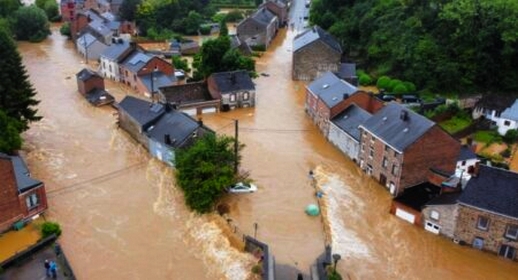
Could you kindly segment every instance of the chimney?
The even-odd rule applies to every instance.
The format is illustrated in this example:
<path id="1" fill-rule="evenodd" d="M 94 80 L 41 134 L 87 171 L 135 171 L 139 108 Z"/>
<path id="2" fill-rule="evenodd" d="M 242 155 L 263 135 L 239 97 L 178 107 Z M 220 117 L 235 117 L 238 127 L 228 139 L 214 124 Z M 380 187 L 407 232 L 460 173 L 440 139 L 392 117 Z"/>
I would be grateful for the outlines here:
<path id="1" fill-rule="evenodd" d="M 171 144 L 171 139 L 169 134 L 165 134 L 164 137 L 164 142 L 165 144 L 170 146 Z"/>
<path id="2" fill-rule="evenodd" d="M 400 114 L 400 119 L 404 121 L 407 121 L 408 119 L 408 112 L 406 110 L 402 110 Z"/>

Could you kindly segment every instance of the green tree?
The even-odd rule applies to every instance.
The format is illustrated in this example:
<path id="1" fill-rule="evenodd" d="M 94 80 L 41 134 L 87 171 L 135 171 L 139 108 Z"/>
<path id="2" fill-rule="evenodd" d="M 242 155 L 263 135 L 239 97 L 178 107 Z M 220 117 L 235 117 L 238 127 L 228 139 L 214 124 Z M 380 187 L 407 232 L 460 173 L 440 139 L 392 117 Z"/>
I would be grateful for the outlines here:
<path id="1" fill-rule="evenodd" d="M 219 23 L 220 29 L 219 36 L 228 36 L 229 32 L 227 25 L 227 22 L 225 18 L 223 18 Z"/>
<path id="2" fill-rule="evenodd" d="M 10 35 L 4 30 L 0 29 L 0 58 L 0 69 L 3 69 L 0 80 L 0 109 L 8 116 L 20 122 L 21 126 L 20 131 L 26 131 L 30 122 L 41 120 L 41 116 L 37 116 L 37 111 L 34 107 L 40 102 L 34 99 L 36 93 L 29 81 L 29 79 L 15 44 Z"/>
<path id="3" fill-rule="evenodd" d="M 234 150 L 235 139 L 227 136 L 218 136 L 214 134 L 209 134 L 197 140 L 190 148 L 177 150 L 175 163 L 177 183 L 183 191 L 187 205 L 193 210 L 200 213 L 205 213 L 211 211 L 228 186 L 235 182 L 234 166 L 236 162 L 240 162 L 240 157 L 236 157 Z M 242 149 L 243 145 L 238 148 Z"/>
<path id="4" fill-rule="evenodd" d="M 47 1 L 44 6 L 43 9 L 45 12 L 49 21 L 53 22 L 57 22 L 61 20 L 61 18 L 58 5 L 55 1 L 51 0 L 49 1 Z"/>
<path id="5" fill-rule="evenodd" d="M 172 63 L 176 69 L 181 69 L 185 71 L 186 72 L 190 72 L 191 68 L 190 70 L 189 65 L 187 59 L 183 59 L 179 56 L 173 56 L 172 59 Z"/>
<path id="6" fill-rule="evenodd" d="M 506 143 L 511 144 L 515 143 L 518 139 L 518 130 L 514 129 L 509 129 L 503 137 L 503 139 Z"/>
<path id="7" fill-rule="evenodd" d="M 12 14 L 22 6 L 21 1 L 17 0 L 0 0 L 0 17 L 5 18 L 12 15 Z"/>
<path id="8" fill-rule="evenodd" d="M 230 40 L 227 36 L 223 36 L 215 39 L 209 39 L 203 43 L 195 61 L 194 61 L 193 65 L 196 69 L 199 76 L 203 78 L 207 77 L 211 74 L 215 72 L 220 71 L 220 62 L 224 55 L 230 48 Z"/>
<path id="9" fill-rule="evenodd" d="M 121 5 L 119 9 L 119 16 L 121 20 L 130 21 L 134 21 L 136 18 L 137 7 L 141 4 L 142 0 L 124 0 Z"/>
<path id="10" fill-rule="evenodd" d="M 71 33 L 70 22 L 65 22 L 60 28 L 60 33 L 64 36 L 68 36 L 66 37 L 71 38 Z"/>
<path id="11" fill-rule="evenodd" d="M 203 20 L 202 15 L 194 11 L 190 11 L 188 15 L 184 20 L 184 22 L 185 34 L 192 35 L 197 34 L 201 24 L 203 23 Z"/>
<path id="12" fill-rule="evenodd" d="M 32 42 L 38 42 L 44 40 L 50 33 L 50 25 L 48 21 L 47 16 L 43 10 L 33 5 L 22 7 L 15 12 L 15 21 L 14 30 L 17 40 L 28 40 Z"/>
<path id="13" fill-rule="evenodd" d="M 378 78 L 376 85 L 378 89 L 383 90 L 387 90 L 390 85 L 391 79 L 390 77 L 386 76 L 380 76 L 382 77 Z"/>
<path id="14" fill-rule="evenodd" d="M 9 117 L 0 109 L 0 152 L 9 154 L 15 151 L 20 149 L 22 145 L 22 139 L 20 135 L 22 126 L 20 122 L 14 119 Z"/>

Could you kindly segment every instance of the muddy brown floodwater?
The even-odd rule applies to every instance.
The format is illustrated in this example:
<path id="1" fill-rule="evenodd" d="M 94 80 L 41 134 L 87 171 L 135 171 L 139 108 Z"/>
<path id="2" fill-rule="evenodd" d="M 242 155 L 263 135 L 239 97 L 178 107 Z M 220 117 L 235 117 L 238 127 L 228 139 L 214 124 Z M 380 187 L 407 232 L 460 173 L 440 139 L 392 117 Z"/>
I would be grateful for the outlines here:
<path id="1" fill-rule="evenodd" d="M 212 215 L 200 217 L 189 212 L 184 205 L 181 192 L 174 186 L 172 170 L 152 158 L 125 133 L 114 126 L 113 110 L 109 108 L 93 108 L 77 94 L 75 75 L 84 65 L 71 44 L 59 35 L 55 27 L 52 36 L 42 44 L 19 43 L 19 48 L 40 100 L 39 111 L 44 118 L 25 133 L 25 151 L 33 176 L 46 182 L 49 199 L 48 219 L 60 221 L 63 228 L 62 245 L 79 279 L 247 279 L 254 260 L 230 245 L 227 237 L 232 234 Z M 342 255 L 338 270 L 354 279 L 516 279 L 518 272 L 517 264 L 455 244 L 409 224 L 389 214 L 390 196 L 382 187 L 362 174 L 356 166 L 324 139 L 303 111 L 304 84 L 290 81 L 291 45 L 296 30 L 281 30 L 271 48 L 257 62 L 257 72 L 270 74 L 257 78 L 257 107 L 203 116 L 203 121 L 219 133 L 234 135 L 233 120 L 239 119 L 239 140 L 246 145 L 241 168 L 249 171 L 259 188 L 258 192 L 248 195 L 230 195 L 224 199 L 230 206 L 231 225 L 240 233 L 252 235 L 269 244 L 278 264 L 277 279 L 295 279 L 298 271 L 308 275 L 310 265 L 323 250 L 327 235 L 320 218 L 305 216 L 304 207 L 317 202 L 308 175 L 310 169 L 315 170 L 318 183 L 325 192 L 324 198 L 328 215 L 327 224 L 334 252 Z M 119 101 L 127 92 L 124 88 L 107 81 L 107 88 Z"/>

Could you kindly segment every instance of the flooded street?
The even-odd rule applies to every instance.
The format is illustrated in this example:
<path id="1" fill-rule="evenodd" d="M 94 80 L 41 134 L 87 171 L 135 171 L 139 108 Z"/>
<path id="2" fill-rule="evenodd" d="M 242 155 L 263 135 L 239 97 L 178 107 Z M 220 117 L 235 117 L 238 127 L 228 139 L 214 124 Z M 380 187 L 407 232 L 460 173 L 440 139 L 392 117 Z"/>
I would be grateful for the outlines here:
<path id="1" fill-rule="evenodd" d="M 181 192 L 174 185 L 172 169 L 148 156 L 147 152 L 114 124 L 113 108 L 93 108 L 77 92 L 75 74 L 85 66 L 71 44 L 54 27 L 52 36 L 42 44 L 19 43 L 19 49 L 40 101 L 39 112 L 44 118 L 25 133 L 24 153 L 33 176 L 46 183 L 49 201 L 48 219 L 59 221 L 63 228 L 62 246 L 79 279 L 247 279 L 254 259 L 234 248 L 227 237 L 234 235 L 222 226 L 218 217 L 211 215 L 199 217 L 186 210 Z M 455 244 L 388 214 L 391 199 L 387 191 L 361 173 L 355 165 L 323 138 L 304 112 L 304 84 L 291 81 L 291 41 L 298 31 L 281 29 L 270 50 L 257 61 L 257 72 L 270 74 L 256 79 L 257 103 L 255 108 L 203 116 L 203 121 L 218 133 L 234 135 L 233 119 L 239 119 L 239 141 L 245 144 L 241 168 L 249 171 L 259 188 L 258 192 L 248 195 L 230 195 L 224 199 L 230 206 L 231 224 L 239 234 L 249 234 L 270 245 L 278 266 L 277 279 L 296 279 L 298 269 L 308 275 L 310 266 L 329 240 L 335 252 L 342 255 L 337 270 L 353 279 L 517 279 L 518 264 Z M 331 239 L 327 239 L 321 217 L 309 217 L 304 212 L 304 207 L 317 201 L 307 173 L 315 169 L 317 182 L 324 191 Z M 127 92 L 119 85 L 106 81 L 107 90 L 120 101 Z"/>

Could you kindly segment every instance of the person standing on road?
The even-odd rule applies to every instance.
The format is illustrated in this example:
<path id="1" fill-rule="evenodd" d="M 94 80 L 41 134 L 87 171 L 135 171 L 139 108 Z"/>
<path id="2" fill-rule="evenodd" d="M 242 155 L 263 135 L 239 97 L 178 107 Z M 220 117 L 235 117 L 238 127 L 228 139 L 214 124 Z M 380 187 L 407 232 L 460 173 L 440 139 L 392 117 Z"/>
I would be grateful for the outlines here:
<path id="1" fill-rule="evenodd" d="M 56 265 L 55 261 L 51 261 L 50 263 L 50 267 L 49 269 L 53 279 L 57 278 L 57 263 Z"/>
<path id="2" fill-rule="evenodd" d="M 50 274 L 50 264 L 48 259 L 46 259 L 44 263 L 45 270 L 47 278 L 48 277 L 52 276 Z"/>

